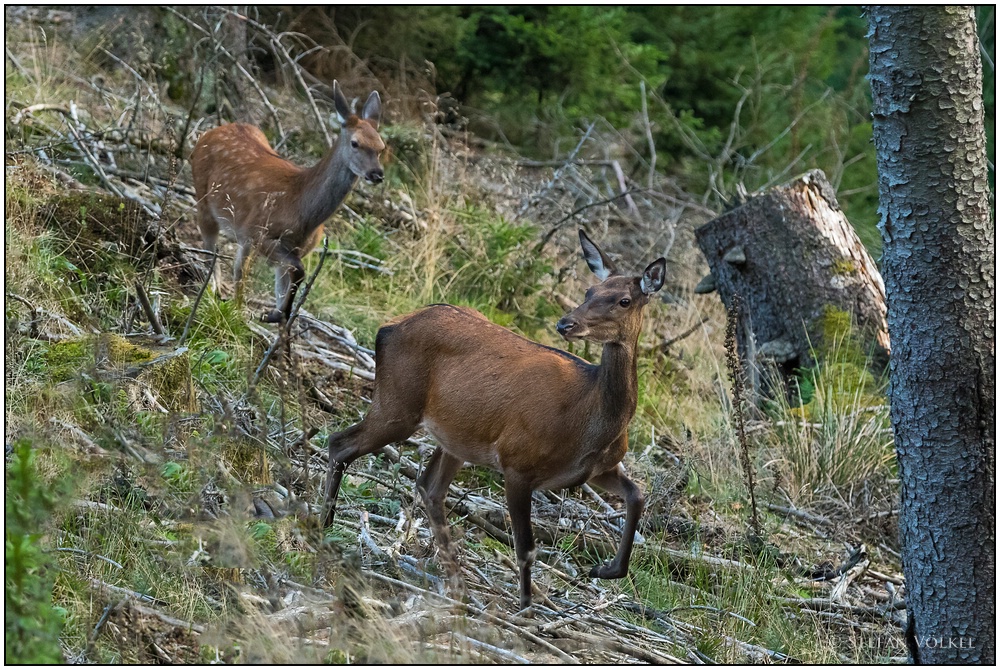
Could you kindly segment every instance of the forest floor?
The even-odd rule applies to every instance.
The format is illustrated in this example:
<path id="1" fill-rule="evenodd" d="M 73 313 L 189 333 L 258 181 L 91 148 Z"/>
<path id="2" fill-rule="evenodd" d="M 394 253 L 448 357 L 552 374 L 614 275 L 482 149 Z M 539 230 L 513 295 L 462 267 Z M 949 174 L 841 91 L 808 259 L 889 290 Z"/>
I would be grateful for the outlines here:
<path id="1" fill-rule="evenodd" d="M 392 152 L 383 186 L 359 185 L 327 225 L 328 240 L 306 260 L 309 290 L 287 347 L 261 365 L 278 332 L 256 318 L 271 302 L 271 271 L 258 261 L 243 288 L 224 281 L 221 299 L 206 291 L 192 314 L 209 263 L 200 249 L 188 155 L 198 134 L 218 123 L 169 101 L 155 69 L 102 58 L 59 33 L 45 13 L 20 18 L 7 37 L 5 120 L 5 432 L 8 492 L 37 489 L 52 507 L 30 534 L 51 577 L 51 606 L 59 613 L 61 655 L 68 662 L 633 663 L 886 663 L 906 660 L 900 625 L 905 619 L 893 504 L 898 496 L 885 403 L 860 392 L 866 373 L 837 360 L 802 374 L 812 398 L 800 408 L 774 402 L 748 417 L 745 445 L 754 470 L 761 531 L 755 534 L 733 421 L 724 343 L 726 316 L 717 296 L 693 293 L 705 267 L 691 231 L 715 213 L 661 176 L 632 175 L 630 155 L 607 152 L 622 136 L 597 123 L 551 162 L 530 161 L 431 120 L 390 111 L 382 132 Z M 588 579 L 589 568 L 612 554 L 621 534 L 622 501 L 589 489 L 535 493 L 532 518 L 538 543 L 535 606 L 521 613 L 501 477 L 487 468 L 465 467 L 451 487 L 447 503 L 465 588 L 457 591 L 440 567 L 413 481 L 435 445 L 424 434 L 353 463 L 346 477 L 334 526 L 324 532 L 317 522 L 326 470 L 325 437 L 362 417 L 372 393 L 374 336 L 380 322 L 434 301 L 468 304 L 515 331 L 597 362 L 595 346 L 565 344 L 552 327 L 593 282 L 579 254 L 575 231 L 583 226 L 620 264 L 637 270 L 662 253 L 668 259 L 668 284 L 648 310 L 640 347 L 640 401 L 624 466 L 648 497 L 628 578 L 617 581 Z M 325 143 L 307 106 L 293 89 L 262 80 L 258 86 L 286 130 L 278 152 L 304 165 L 317 160 Z M 228 277 L 235 245 L 227 241 L 220 257 Z M 341 80 L 342 87 L 360 96 L 366 82 Z M 14 506 L 32 496 L 7 494 L 8 523 Z"/>

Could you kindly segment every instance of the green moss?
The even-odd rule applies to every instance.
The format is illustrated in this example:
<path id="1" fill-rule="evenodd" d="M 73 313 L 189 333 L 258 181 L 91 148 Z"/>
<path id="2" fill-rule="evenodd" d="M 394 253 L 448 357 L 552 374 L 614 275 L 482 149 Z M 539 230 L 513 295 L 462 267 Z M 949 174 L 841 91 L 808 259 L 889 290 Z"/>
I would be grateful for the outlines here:
<path id="1" fill-rule="evenodd" d="M 864 335 L 857 329 L 852 314 L 833 305 L 825 305 L 811 332 L 817 336 L 813 344 L 813 359 L 820 363 L 827 361 L 838 363 L 849 363 L 859 367 L 866 367 L 868 363 L 865 353 Z"/>
<path id="2" fill-rule="evenodd" d="M 193 386 L 190 359 L 188 352 L 152 366 L 142 374 L 141 380 L 149 385 L 158 397 L 160 401 L 168 410 L 177 412 L 192 411 L 196 410 L 196 397 Z"/>
<path id="3" fill-rule="evenodd" d="M 44 354 L 44 367 L 38 367 L 36 373 L 46 378 L 52 383 L 58 383 L 74 378 L 84 369 L 92 365 L 94 361 L 94 351 L 92 338 L 83 338 L 74 340 L 67 340 L 52 344 Z"/>
<path id="4" fill-rule="evenodd" d="M 833 273 L 839 275 L 852 275 L 856 273 L 857 269 L 855 263 L 851 259 L 840 258 L 834 261 L 832 268 Z"/>
<path id="5" fill-rule="evenodd" d="M 234 476 L 245 483 L 256 484 L 271 484 L 271 476 L 269 462 L 266 452 L 257 444 L 245 438 L 240 438 L 229 442 L 223 450 L 223 458 Z"/>
<path id="6" fill-rule="evenodd" d="M 870 359 L 865 353 L 865 341 L 862 333 L 857 329 L 851 314 L 832 305 L 826 305 L 812 328 L 817 340 L 813 342 L 813 357 L 816 363 L 813 367 L 799 370 L 799 384 L 802 407 L 794 411 L 805 417 L 816 420 L 823 412 L 838 411 L 847 408 L 860 409 L 884 404 L 884 381 L 872 373 L 873 367 Z"/>
<path id="7" fill-rule="evenodd" d="M 122 336 L 112 333 L 103 333 L 98 338 L 98 351 L 102 359 L 106 359 L 109 365 L 116 368 L 120 368 L 151 360 L 155 355 L 153 351 L 134 344 Z"/>
<path id="8" fill-rule="evenodd" d="M 818 320 L 818 329 L 822 338 L 822 344 L 828 347 L 835 343 L 848 340 L 851 335 L 853 327 L 852 318 L 849 313 L 832 305 L 825 305 L 822 314 Z"/>

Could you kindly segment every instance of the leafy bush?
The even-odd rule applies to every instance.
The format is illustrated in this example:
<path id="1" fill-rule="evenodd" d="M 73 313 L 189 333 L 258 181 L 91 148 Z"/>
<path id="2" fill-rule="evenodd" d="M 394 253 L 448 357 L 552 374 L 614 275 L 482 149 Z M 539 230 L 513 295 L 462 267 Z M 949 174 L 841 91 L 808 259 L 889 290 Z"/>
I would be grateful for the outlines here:
<path id="1" fill-rule="evenodd" d="M 21 664 L 63 663 L 59 640 L 63 620 L 51 604 L 54 579 L 54 567 L 41 546 L 42 531 L 56 506 L 60 492 L 39 479 L 35 466 L 35 454 L 30 441 L 25 439 L 15 442 L 13 457 L 7 468 L 5 486 L 5 662 Z"/>

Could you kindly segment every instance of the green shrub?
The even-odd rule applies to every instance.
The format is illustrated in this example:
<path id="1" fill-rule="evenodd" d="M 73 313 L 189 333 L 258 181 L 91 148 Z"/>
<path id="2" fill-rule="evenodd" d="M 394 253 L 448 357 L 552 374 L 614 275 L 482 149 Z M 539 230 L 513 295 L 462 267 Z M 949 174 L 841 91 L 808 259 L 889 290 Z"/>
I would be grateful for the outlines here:
<path id="1" fill-rule="evenodd" d="M 14 454 L 5 474 L 5 662 L 21 664 L 64 663 L 59 642 L 63 618 L 52 605 L 54 566 L 41 548 L 42 530 L 52 513 L 60 496 L 59 490 L 40 480 L 35 468 L 35 455 L 30 440 L 23 439 L 14 443 Z"/>
<path id="2" fill-rule="evenodd" d="M 461 302 L 485 311 L 492 320 L 500 322 L 512 321 L 528 331 L 538 328 L 538 321 L 552 315 L 551 306 L 540 295 L 543 278 L 552 271 L 548 261 L 532 250 L 538 234 L 533 226 L 516 224 L 473 206 L 455 213 L 456 217 L 463 225 L 462 233 L 451 239 L 447 247 L 450 265 L 442 296 L 450 301 Z M 506 318 L 497 312 L 504 312 L 512 316 Z"/>

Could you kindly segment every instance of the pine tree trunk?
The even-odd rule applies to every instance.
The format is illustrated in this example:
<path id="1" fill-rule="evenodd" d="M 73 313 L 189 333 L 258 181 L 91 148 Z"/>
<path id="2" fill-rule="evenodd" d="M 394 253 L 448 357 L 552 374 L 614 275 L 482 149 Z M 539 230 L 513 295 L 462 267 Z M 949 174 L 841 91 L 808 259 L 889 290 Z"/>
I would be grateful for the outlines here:
<path id="1" fill-rule="evenodd" d="M 909 621 L 906 644 L 915 663 L 995 663 L 995 470 L 994 225 L 990 209 L 979 46 L 972 7 L 868 7 L 875 146 L 878 159 L 883 264 L 892 352 L 890 363 L 891 414 L 901 482 L 900 528 Z"/>
<path id="2" fill-rule="evenodd" d="M 823 340 L 830 332 L 830 318 L 842 323 L 835 313 L 850 315 L 858 332 L 865 334 L 878 367 L 887 365 L 889 345 L 884 288 L 878 269 L 839 207 L 833 189 L 821 171 L 813 170 L 787 183 L 760 194 L 695 230 L 696 240 L 711 269 L 711 282 L 729 311 L 734 293 L 741 295 L 744 313 L 736 336 L 740 354 L 752 373 L 763 359 L 771 359 L 782 373 L 790 376 L 795 368 L 811 366 L 814 352 L 834 344 Z"/>

